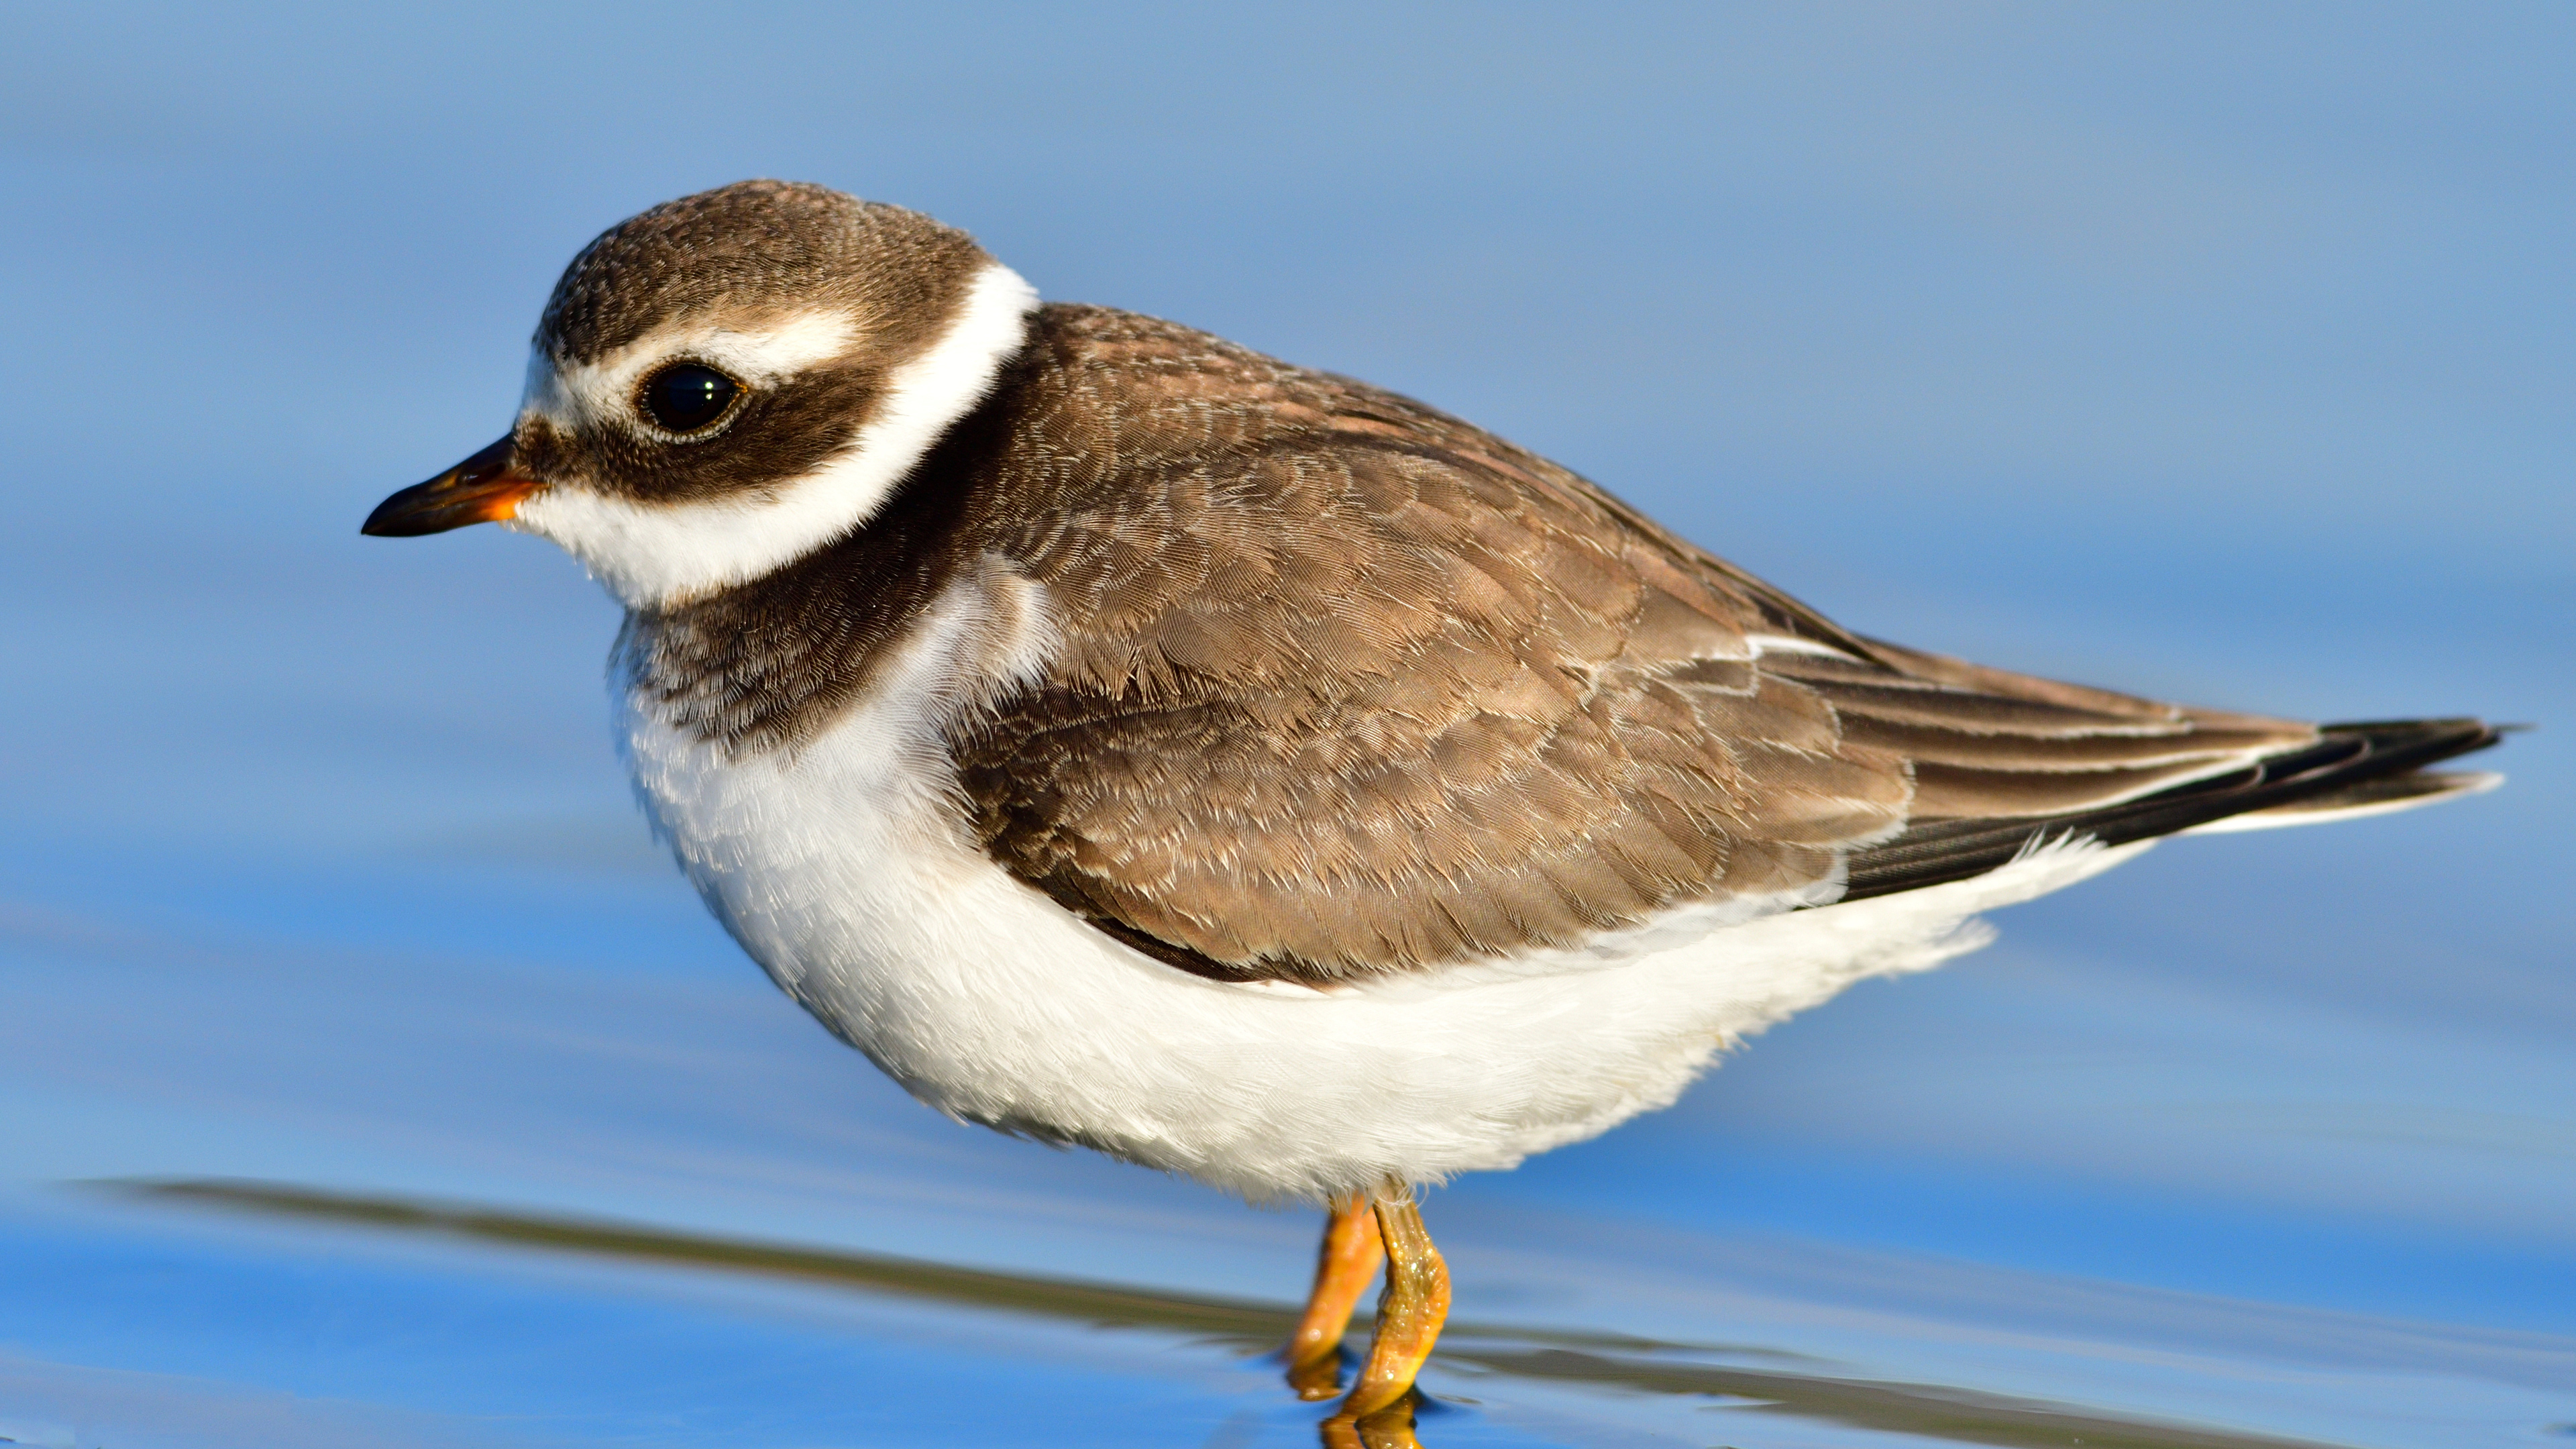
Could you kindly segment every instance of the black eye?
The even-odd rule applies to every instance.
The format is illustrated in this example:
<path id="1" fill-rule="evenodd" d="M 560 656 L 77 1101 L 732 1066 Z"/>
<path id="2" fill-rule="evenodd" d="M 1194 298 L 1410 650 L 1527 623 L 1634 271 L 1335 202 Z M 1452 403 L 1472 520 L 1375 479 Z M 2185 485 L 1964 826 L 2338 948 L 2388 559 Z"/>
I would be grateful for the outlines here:
<path id="1" fill-rule="evenodd" d="M 684 434 L 702 430 L 723 416 L 742 389 L 729 377 L 703 365 L 683 362 L 664 367 L 645 381 L 639 403 L 654 423 L 671 433 Z"/>

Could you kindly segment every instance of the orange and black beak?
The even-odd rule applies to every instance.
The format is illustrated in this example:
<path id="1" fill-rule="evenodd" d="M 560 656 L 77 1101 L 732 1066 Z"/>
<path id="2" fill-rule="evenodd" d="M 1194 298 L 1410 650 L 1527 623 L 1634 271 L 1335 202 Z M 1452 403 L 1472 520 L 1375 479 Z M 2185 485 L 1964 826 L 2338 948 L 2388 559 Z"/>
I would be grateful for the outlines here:
<path id="1" fill-rule="evenodd" d="M 476 523 L 512 519 L 520 503 L 540 485 L 514 468 L 514 438 L 506 436 L 433 479 L 397 492 L 378 505 L 362 525 L 362 534 L 394 538 L 433 534 Z"/>

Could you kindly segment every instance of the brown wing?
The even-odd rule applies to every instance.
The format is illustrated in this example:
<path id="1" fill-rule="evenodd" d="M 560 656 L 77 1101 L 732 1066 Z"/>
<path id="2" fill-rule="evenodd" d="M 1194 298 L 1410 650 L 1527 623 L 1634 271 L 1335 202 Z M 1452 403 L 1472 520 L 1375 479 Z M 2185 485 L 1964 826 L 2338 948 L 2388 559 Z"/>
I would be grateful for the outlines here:
<path id="1" fill-rule="evenodd" d="M 1043 313 L 1038 356 L 1008 424 L 1013 475 L 1038 481 L 995 504 L 985 536 L 1058 600 L 1064 647 L 1050 679 L 1000 707 L 957 747 L 961 782 L 994 859 L 1124 940 L 1207 975 L 1327 981 L 1582 940 L 1691 901 L 1819 903 L 1840 894 L 1850 854 L 1929 820 L 2048 817 L 2133 799 L 2317 740 L 2313 726 L 2175 707 L 2002 673 L 1856 639 L 1737 570 L 1680 542 L 1578 477 L 1442 414 L 1360 384 L 1297 370 L 1171 325 L 1091 308 Z"/>

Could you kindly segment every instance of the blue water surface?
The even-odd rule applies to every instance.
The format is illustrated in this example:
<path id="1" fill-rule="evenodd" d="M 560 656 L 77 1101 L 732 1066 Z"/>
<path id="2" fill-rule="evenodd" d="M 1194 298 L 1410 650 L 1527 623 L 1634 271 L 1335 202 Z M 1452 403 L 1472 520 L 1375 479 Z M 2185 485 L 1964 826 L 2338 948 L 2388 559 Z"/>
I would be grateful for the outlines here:
<path id="1" fill-rule="evenodd" d="M 964 224 L 1050 296 L 1134 307 L 1414 393 L 1559 458 L 1856 628 L 1995 663 L 2200 702 L 2330 719 L 2470 712 L 2542 725 L 2491 756 L 2502 792 L 2391 820 L 2174 842 L 2086 887 L 2001 914 L 2002 944 L 1930 975 L 1868 984 L 1760 1039 L 1669 1111 L 1429 1199 L 1470 1328 L 1427 1374 L 1426 1445 L 2040 1443 L 2042 1404 L 2152 1443 L 2547 1444 L 2576 1424 L 2576 982 L 2569 721 L 2576 721 L 2571 15 L 2558 7 L 1367 7 L 417 8 L 71 6 L 14 13 L 1 59 L 0 678 L 0 1439 L 52 1445 L 1312 1443 L 1318 1411 L 1287 1398 L 1250 1327 L 1208 1328 L 1200 1298 L 1278 1305 L 1302 1288 L 1315 1223 L 1132 1169 L 958 1127 L 913 1104 L 771 990 L 650 845 L 607 742 L 601 665 L 615 610 L 551 548 L 484 529 L 410 544 L 357 537 L 366 508 L 506 428 L 535 311 L 564 260 L 601 226 L 663 197 L 757 173 L 824 181 Z M 517 1239 L 97 1185 L 216 1180 L 666 1234 L 670 1255 Z M 979 1269 L 1035 1297 L 945 1297 L 716 1263 L 743 1242 Z M 1117 1323 L 1047 1296 L 1056 1279 L 1122 1285 L 1148 1307 Z M 1923 1407 L 1946 1394 L 1988 1417 L 1942 1431 Z"/>

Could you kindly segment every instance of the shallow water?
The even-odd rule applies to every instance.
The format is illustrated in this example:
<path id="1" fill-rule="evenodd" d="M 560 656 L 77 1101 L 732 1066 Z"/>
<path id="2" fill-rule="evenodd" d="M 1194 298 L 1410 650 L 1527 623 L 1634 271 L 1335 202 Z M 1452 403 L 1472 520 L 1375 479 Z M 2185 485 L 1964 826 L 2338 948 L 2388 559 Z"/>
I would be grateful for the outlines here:
<path id="1" fill-rule="evenodd" d="M 1280 1393 L 1273 1350 L 1291 1324 L 1284 1305 L 547 1217 L 223 1183 L 114 1187 L 115 1207 L 84 1203 L 77 1228 L 42 1210 L 12 1215 L 13 1277 L 72 1311 L 49 1314 L 48 1338 L 152 1358 L 161 1373 L 62 1372 L 59 1366 L 0 1361 L 0 1381 L 54 1413 L 116 1424 L 118 1442 L 191 1415 L 267 1416 L 281 1442 L 346 1442 L 346 1434 L 570 1443 L 971 1442 L 1310 1443 L 1321 1415 Z M 1748 1342 L 1705 1343 L 1463 1318 L 1446 1334 L 1419 1427 L 1431 1444 L 1739 1442 L 1861 1445 L 1911 1441 L 2241 1449 L 2304 1442 L 2074 1403 L 1869 1376 L 1863 1363 Z M 2563 1343 L 2468 1334 L 2435 1345 L 2350 1319 L 2274 1322 L 2238 1306 L 2151 1303 L 2127 1294 L 2132 1333 L 2158 1319 L 2269 1336 L 2266 1358 L 2392 1408 L 2373 1374 L 2393 1353 L 2439 1363 L 2442 1386 L 2495 1412 L 2527 1408 L 2574 1366 Z M 1634 1280 L 1635 1254 L 1581 1261 L 1508 1243 L 1489 1229 L 1474 1236 L 1513 1273 L 1577 1277 L 1624 1298 L 1690 1303 L 1752 1336 L 1861 1350 L 1891 1329 L 1946 1338 L 1952 1356 L 1999 1356 L 1963 1323 L 1818 1313 L 1829 1268 L 1789 1246 L 1787 1274 L 1805 1293 L 1748 1291 L 1724 1269 L 1679 1294 Z M 300 1354 L 289 1404 L 185 1375 Z M 2101 1350 L 2063 1307 L 2021 1312 L 2023 1337 L 2047 1319 L 2064 1376 Z M 2188 1389 L 2200 1364 L 2121 1367 L 2133 1396 Z M 171 1219 L 151 1207 L 243 1213 L 243 1220 Z M 225 1323 L 219 1349 L 185 1326 Z M 235 1317 L 245 1294 L 265 1304 L 255 1320 Z"/>
<path id="2" fill-rule="evenodd" d="M 2177 842 L 2074 892 L 2001 914 L 2002 944 L 1928 976 L 1869 984 L 1757 1041 L 1665 1114 L 1428 1198 L 1460 1318 L 1425 1377 L 1424 1444 L 2552 1444 L 2576 1437 L 2576 896 L 2568 892 L 2576 536 L 2570 477 L 2566 20 L 2545 9 L 2427 27 L 2396 11 L 2070 22 L 2043 8 L 1941 24 L 1671 10 L 1571 27 L 1512 11 L 1071 20 L 1011 10 L 746 22 L 675 44 L 700 11 L 530 16 L 451 7 L 419 17 L 70 11 L 20 17 L 0 112 L 7 527 L 0 539 L 0 1299 L 0 1440 L 92 1446 L 1313 1443 L 1316 1420 L 1263 1357 L 1307 1271 L 1315 1220 L 942 1121 L 828 1039 L 742 960 L 644 838 L 605 737 L 598 671 L 614 615 L 550 550 L 485 531 L 405 544 L 355 537 L 366 507 L 497 434 L 542 290 L 575 245 L 634 206 L 745 173 L 808 174 L 966 222 L 1051 294 L 1140 306 L 1415 391 L 1561 457 L 1857 627 L 2009 665 L 2236 706 L 2350 719 L 2471 710 L 2550 725 L 2497 751 L 2504 792 L 2383 822 Z"/>

